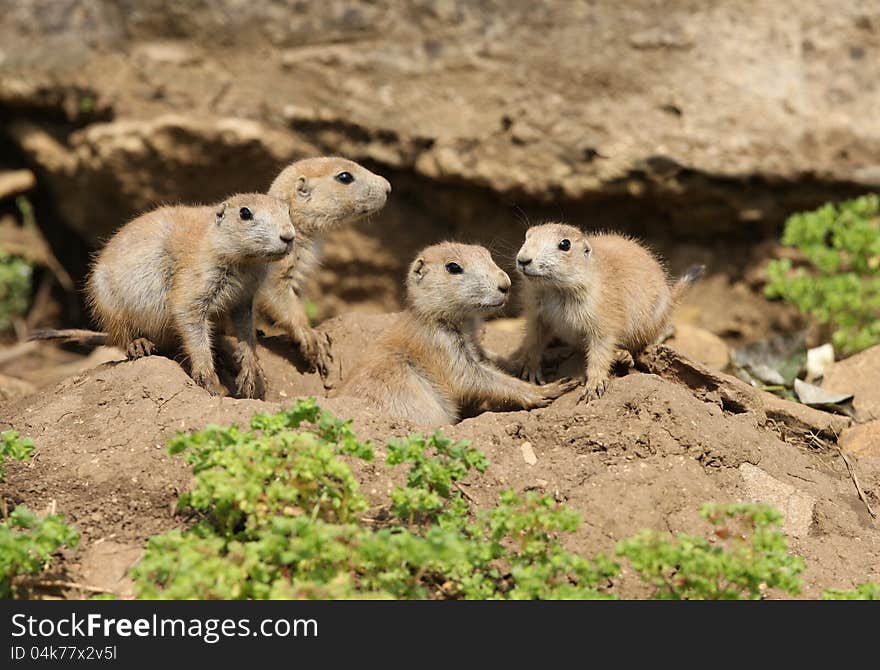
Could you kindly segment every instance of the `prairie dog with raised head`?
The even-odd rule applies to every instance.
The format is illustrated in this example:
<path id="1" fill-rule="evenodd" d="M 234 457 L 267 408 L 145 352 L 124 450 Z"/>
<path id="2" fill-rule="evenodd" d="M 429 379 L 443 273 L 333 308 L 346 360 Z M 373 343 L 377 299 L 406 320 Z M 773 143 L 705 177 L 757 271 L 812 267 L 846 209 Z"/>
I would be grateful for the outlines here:
<path id="1" fill-rule="evenodd" d="M 87 299 L 92 312 L 103 333 L 82 330 L 34 332 L 33 339 L 68 339 L 110 344 L 125 349 L 130 359 L 151 354 L 156 350 L 168 353 L 181 349 L 188 356 L 191 377 L 213 395 L 221 394 L 221 386 L 215 370 L 212 346 L 217 327 L 225 316 L 230 316 L 238 342 L 233 355 L 240 368 L 236 381 L 236 394 L 245 397 L 256 397 L 261 381 L 255 346 L 253 298 L 271 263 L 291 253 L 296 235 L 284 201 L 262 194 L 238 194 L 217 205 L 193 207 L 160 207 L 131 221 L 118 230 L 97 256 L 87 283 Z"/>
<path id="2" fill-rule="evenodd" d="M 577 384 L 567 380 L 545 386 L 536 386 L 504 373 L 487 359 L 477 339 L 477 333 L 484 316 L 501 308 L 509 298 L 510 278 L 493 261 L 489 252 L 484 247 L 446 242 L 425 248 L 410 266 L 406 280 L 408 307 L 336 393 L 363 398 L 387 415 L 426 425 L 442 425 L 457 422 L 463 404 L 482 404 L 495 409 L 528 409 L 544 406 Z"/>
<path id="3" fill-rule="evenodd" d="M 586 383 L 579 401 L 600 396 L 606 389 L 610 370 L 621 349 L 634 356 L 646 346 L 659 340 L 668 326 L 673 307 L 683 291 L 702 275 L 704 268 L 696 265 L 672 285 L 664 268 L 654 255 L 639 243 L 626 237 L 610 233 L 586 234 L 574 226 L 555 223 L 531 227 L 516 258 L 518 271 L 524 276 L 524 301 L 527 329 L 525 338 L 514 360 L 524 379 L 542 383 L 541 357 L 548 343 L 555 337 L 585 352 Z"/>
<path id="4" fill-rule="evenodd" d="M 285 168 L 272 183 L 268 193 L 287 202 L 291 219 L 297 231 L 297 243 L 293 254 L 273 266 L 257 294 L 256 305 L 259 314 L 285 331 L 298 346 L 308 364 L 326 378 L 332 357 L 329 337 L 311 328 L 302 300 L 305 283 L 318 266 L 322 239 L 333 228 L 352 223 L 378 211 L 384 206 L 391 189 L 389 181 L 354 162 L 338 157 L 318 157 L 297 161 Z"/>

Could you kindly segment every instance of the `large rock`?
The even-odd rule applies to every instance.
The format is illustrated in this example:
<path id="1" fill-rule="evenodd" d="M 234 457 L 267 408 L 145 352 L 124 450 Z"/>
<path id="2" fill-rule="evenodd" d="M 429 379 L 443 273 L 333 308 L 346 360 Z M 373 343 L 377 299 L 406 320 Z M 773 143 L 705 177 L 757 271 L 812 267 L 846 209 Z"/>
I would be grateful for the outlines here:
<path id="1" fill-rule="evenodd" d="M 666 380 L 686 386 L 698 397 L 721 407 L 726 411 L 753 414 L 761 424 L 767 419 L 761 392 L 735 377 L 712 370 L 701 364 L 689 359 L 666 345 L 655 345 L 649 347 L 639 355 L 636 361 L 636 367 L 659 376 Z"/>
<path id="2" fill-rule="evenodd" d="M 38 0 L 18 0 L 8 12 L 1 32 L 7 69 L 88 83 L 124 117 L 148 105 L 281 118 L 287 106 L 293 123 L 352 153 L 386 163 L 396 161 L 430 177 L 454 178 L 544 197 L 577 197 L 614 183 L 626 191 L 628 178 L 666 188 L 679 181 L 688 186 L 705 175 L 745 176 L 755 173 L 793 179 L 807 173 L 875 185 L 880 178 L 877 156 L 880 122 L 870 112 L 880 101 L 873 84 L 880 75 L 880 62 L 871 57 L 880 24 L 878 7 L 826 2 L 719 3 L 695 9 L 692 3 L 536 3 L 530 0 L 486 4 L 387 0 L 355 6 L 342 0 L 311 5 L 225 1 L 190 7 L 149 0 L 120 13 L 111 1 L 64 0 L 51 10 Z M 727 216 L 755 221 L 776 207 L 763 199 Z M 126 47 L 148 56 L 121 60 L 113 53 Z M 148 76 L 124 80 L 121 75 L 141 72 Z M 671 217 L 700 215 L 691 208 Z M 410 153 L 397 150 L 419 139 Z M 170 33 L 185 47 L 167 44 Z M 222 43 L 222 68 L 215 53 Z"/>
<path id="3" fill-rule="evenodd" d="M 730 360 L 728 347 L 721 338 L 709 331 L 686 323 L 678 322 L 675 327 L 675 334 L 666 344 L 677 352 L 714 370 L 725 370 Z"/>
<path id="4" fill-rule="evenodd" d="M 783 527 L 785 532 L 796 537 L 804 536 L 808 534 L 812 521 L 815 499 L 799 490 L 790 484 L 773 477 L 763 470 L 749 463 L 743 463 L 739 468 L 748 497 L 751 501 L 764 503 L 772 505 L 782 512 L 784 518 Z"/>
<path id="5" fill-rule="evenodd" d="M 862 422 L 880 418 L 880 370 L 880 344 L 841 361 L 836 362 L 825 372 L 822 387 L 832 392 L 854 394 L 853 404 L 857 421 Z"/>
<path id="6" fill-rule="evenodd" d="M 840 437 L 839 444 L 843 450 L 861 459 L 880 459 L 880 420 L 875 420 L 863 424 L 857 425 L 843 432 Z"/>

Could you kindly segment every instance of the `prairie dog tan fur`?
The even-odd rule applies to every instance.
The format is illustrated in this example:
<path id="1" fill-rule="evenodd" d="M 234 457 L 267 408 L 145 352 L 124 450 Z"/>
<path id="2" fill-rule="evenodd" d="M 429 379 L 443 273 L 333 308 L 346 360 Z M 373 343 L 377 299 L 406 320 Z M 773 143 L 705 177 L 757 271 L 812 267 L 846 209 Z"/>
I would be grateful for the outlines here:
<path id="1" fill-rule="evenodd" d="M 331 358 L 329 338 L 311 328 L 302 301 L 302 296 L 306 281 L 319 263 L 321 243 L 325 234 L 334 228 L 354 222 L 380 210 L 384 205 L 392 187 L 387 180 L 352 161 L 335 157 L 317 157 L 294 162 L 280 173 L 270 187 L 269 194 L 287 201 L 291 219 L 297 231 L 297 243 L 293 254 L 272 266 L 256 297 L 256 306 L 259 314 L 285 331 L 298 346 L 309 365 L 326 378 Z"/>
<path id="2" fill-rule="evenodd" d="M 683 291 L 703 273 L 702 265 L 692 268 L 672 286 L 662 265 L 651 252 L 634 240 L 612 233 L 586 234 L 572 226 L 554 223 L 531 227 L 517 256 L 517 269 L 525 278 L 524 301 L 527 324 L 526 336 L 514 360 L 524 379 L 542 383 L 541 356 L 548 343 L 555 337 L 584 351 L 586 366 L 586 384 L 580 399 L 600 397 L 606 387 L 611 367 L 622 348 L 634 356 L 643 348 L 658 340 L 668 326 L 673 307 Z"/>
<path id="3" fill-rule="evenodd" d="M 541 387 L 533 385 L 504 373 L 487 359 L 476 337 L 482 317 L 502 307 L 508 299 L 510 279 L 493 261 L 489 252 L 484 247 L 446 242 L 425 248 L 410 266 L 406 281 L 408 307 L 336 393 L 363 398 L 388 415 L 425 425 L 442 425 L 457 422 L 463 404 L 481 404 L 500 409 L 543 407 L 574 386 L 572 382 L 564 381 Z"/>
<path id="4" fill-rule="evenodd" d="M 104 342 L 126 349 L 130 359 L 152 354 L 155 349 L 168 353 L 181 348 L 188 358 L 193 379 L 214 395 L 222 393 L 214 365 L 212 346 L 215 330 L 224 316 L 230 316 L 238 342 L 233 356 L 240 368 L 236 381 L 237 395 L 255 398 L 261 381 L 255 346 L 253 298 L 266 274 L 269 262 L 280 260 L 292 250 L 295 234 L 285 202 L 264 194 L 238 194 L 217 205 L 194 207 L 161 207 L 132 220 L 116 232 L 97 257 L 87 283 L 87 296 L 93 315 L 105 334 L 92 333 L 92 339 L 104 335 Z M 81 339 L 89 331 L 46 331 L 34 334 L 35 339 Z"/>

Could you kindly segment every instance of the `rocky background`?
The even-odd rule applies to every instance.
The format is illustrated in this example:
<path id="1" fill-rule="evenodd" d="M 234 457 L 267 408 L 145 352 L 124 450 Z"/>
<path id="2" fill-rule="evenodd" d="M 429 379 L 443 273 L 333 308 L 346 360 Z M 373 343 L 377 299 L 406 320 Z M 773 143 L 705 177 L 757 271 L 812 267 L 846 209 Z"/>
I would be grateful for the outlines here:
<path id="1" fill-rule="evenodd" d="M 389 310 L 399 304 L 399 272 L 418 246 L 447 236 L 489 243 L 503 262 L 512 256 L 526 221 L 561 217 L 586 227 L 611 227 L 643 235 L 669 257 L 673 269 L 699 258 L 733 281 L 743 277 L 756 244 L 775 234 L 789 212 L 863 192 L 880 182 L 880 6 L 870 1 L 582 1 L 328 0 L 324 2 L 212 0 L 15 0 L 5 3 L 0 36 L 0 169 L 27 167 L 36 175 L 36 219 L 74 281 L 82 278 L 89 251 L 129 217 L 159 202 L 211 202 L 233 191 L 264 190 L 285 162 L 320 153 L 342 153 L 390 177 L 395 192 L 381 218 L 331 238 L 315 301 L 325 317 L 348 307 Z"/>

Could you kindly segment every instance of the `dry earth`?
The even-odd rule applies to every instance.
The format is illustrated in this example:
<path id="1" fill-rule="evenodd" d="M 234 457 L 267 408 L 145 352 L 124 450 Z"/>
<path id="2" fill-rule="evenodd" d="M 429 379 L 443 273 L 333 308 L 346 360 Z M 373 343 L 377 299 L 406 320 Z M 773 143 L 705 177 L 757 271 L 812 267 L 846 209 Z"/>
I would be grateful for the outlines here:
<path id="1" fill-rule="evenodd" d="M 807 560 L 805 596 L 818 596 L 826 586 L 847 587 L 868 579 L 880 580 L 880 533 L 857 492 L 835 445 L 835 434 L 844 431 L 850 420 L 783 402 L 689 359 L 665 346 L 643 355 L 637 370 L 613 380 L 605 397 L 586 406 L 576 406 L 573 392 L 542 411 L 480 414 L 447 429 L 449 436 L 470 439 L 492 461 L 488 472 L 468 478 L 465 488 L 479 506 L 491 506 L 503 489 L 548 491 L 580 512 L 585 523 L 567 542 L 572 549 L 588 555 L 612 550 L 615 542 L 643 528 L 704 532 L 696 510 L 706 501 L 762 500 L 782 509 L 793 550 Z M 285 338 L 269 338 L 260 349 L 270 386 L 267 401 L 210 398 L 174 361 L 160 357 L 102 364 L 19 401 L 0 416 L 0 429 L 12 427 L 34 438 L 38 448 L 28 464 L 13 464 L 2 490 L 6 499 L 40 510 L 60 510 L 84 535 L 81 549 L 67 553 L 61 565 L 66 578 L 129 594 L 132 586 L 124 577 L 149 536 L 188 523 L 173 511 L 177 494 L 188 487 L 191 475 L 181 458 L 168 456 L 165 443 L 176 431 L 197 429 L 209 423 L 244 424 L 255 411 L 279 409 L 298 396 L 325 394 L 320 379 L 299 370 Z M 336 365 L 331 384 L 352 365 L 393 315 L 351 315 L 331 319 L 322 326 L 335 340 Z M 386 439 L 408 433 L 416 427 L 377 416 L 351 398 L 335 398 L 320 401 L 342 417 L 352 417 L 361 436 L 375 441 L 380 460 Z M 374 464 L 357 466 L 357 474 L 373 505 L 382 506 L 400 473 Z M 852 458 L 871 505 L 880 508 L 880 456 L 875 449 Z M 491 323 L 484 338 L 487 346 L 502 352 L 512 344 L 519 322 L 504 320 Z M 622 575 L 621 589 L 633 597 L 642 592 L 631 575 Z"/>

